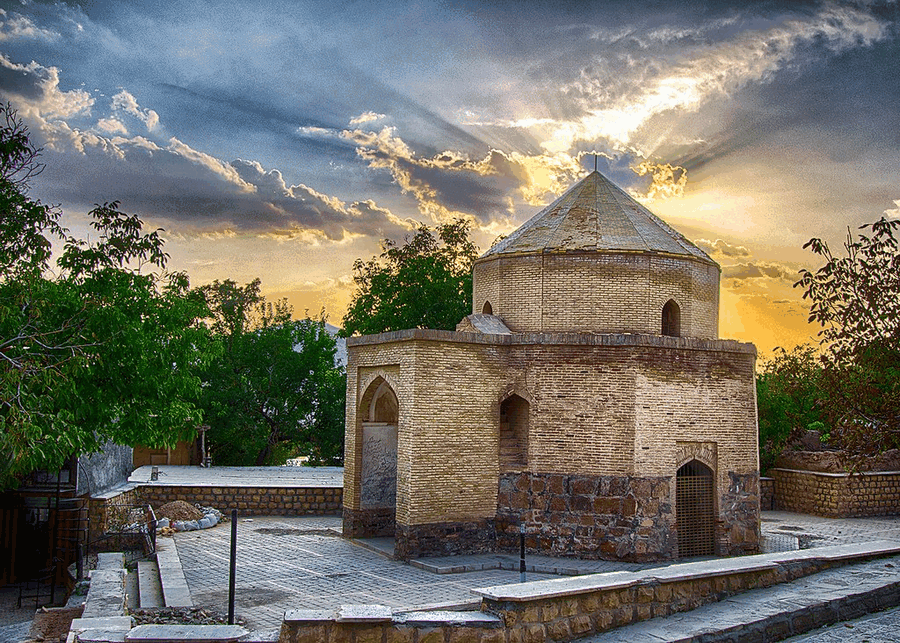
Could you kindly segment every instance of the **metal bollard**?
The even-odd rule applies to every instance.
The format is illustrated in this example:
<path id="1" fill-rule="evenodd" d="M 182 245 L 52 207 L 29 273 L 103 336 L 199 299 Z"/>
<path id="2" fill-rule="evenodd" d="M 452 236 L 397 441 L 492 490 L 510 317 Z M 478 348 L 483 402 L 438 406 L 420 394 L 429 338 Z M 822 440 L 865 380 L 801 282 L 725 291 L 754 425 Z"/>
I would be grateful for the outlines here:
<path id="1" fill-rule="evenodd" d="M 228 617 L 228 624 L 233 626 L 234 622 L 235 590 L 236 562 L 236 551 L 237 531 L 238 513 L 237 509 L 232 509 L 231 516 L 231 540 L 230 563 L 229 592 Z"/>
<path id="2" fill-rule="evenodd" d="M 526 582 L 526 573 L 525 550 L 525 524 L 521 522 L 520 527 L 520 582 Z"/>

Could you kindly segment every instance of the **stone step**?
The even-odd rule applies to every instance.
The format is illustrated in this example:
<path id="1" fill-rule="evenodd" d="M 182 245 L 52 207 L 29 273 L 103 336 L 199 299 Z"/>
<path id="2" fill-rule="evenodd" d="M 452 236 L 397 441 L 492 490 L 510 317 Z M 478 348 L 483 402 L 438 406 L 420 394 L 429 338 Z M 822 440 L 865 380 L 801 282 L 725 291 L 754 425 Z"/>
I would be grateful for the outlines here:
<path id="1" fill-rule="evenodd" d="M 711 641 L 778 641 L 829 625 L 900 605 L 900 556 L 849 565 L 824 571 L 789 582 L 762 589 L 748 591 L 690 611 L 648 620 L 578 639 L 579 643 L 661 643 L 665 642 L 696 643 Z"/>
<path id="2" fill-rule="evenodd" d="M 158 538 L 157 543 L 157 550 L 156 555 L 164 603 L 164 607 L 193 607 L 191 596 L 174 539 L 170 538 Z"/>
<path id="3" fill-rule="evenodd" d="M 125 605 L 128 610 L 132 610 L 140 608 L 138 575 L 137 570 L 130 570 L 126 572 L 125 583 Z"/>
<path id="4" fill-rule="evenodd" d="M 139 561 L 137 575 L 139 587 L 139 604 L 141 608 L 157 608 L 164 607 L 164 601 L 162 587 L 160 579 L 159 567 L 155 561 Z"/>

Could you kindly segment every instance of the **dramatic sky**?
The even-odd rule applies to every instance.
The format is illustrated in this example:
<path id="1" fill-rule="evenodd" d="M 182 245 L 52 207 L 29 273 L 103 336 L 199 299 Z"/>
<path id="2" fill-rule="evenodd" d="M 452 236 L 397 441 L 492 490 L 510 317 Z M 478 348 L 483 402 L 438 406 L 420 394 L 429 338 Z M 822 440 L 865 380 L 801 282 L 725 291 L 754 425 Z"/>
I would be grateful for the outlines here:
<path id="1" fill-rule="evenodd" d="M 500 2 L 233 2 L 102 0 L 78 3 L 0 2 L 0 98 L 11 102 L 29 126 L 48 168 L 33 182 L 31 196 L 64 206 L 65 223 L 75 234 L 88 235 L 85 215 L 95 203 L 116 199 L 152 227 L 164 227 L 172 269 L 186 270 L 196 285 L 227 277 L 243 283 L 260 276 L 267 295 L 290 298 L 298 313 L 325 310 L 338 325 L 351 295 L 353 261 L 377 254 L 381 237 L 400 239 L 417 223 L 468 217 L 480 248 L 515 228 L 587 171 L 599 153 L 600 170 L 711 254 L 723 266 L 721 336 L 756 342 L 762 352 L 815 338 L 798 291 L 792 288 L 799 267 L 817 265 L 802 245 L 814 235 L 839 246 L 848 227 L 900 214 L 900 14 L 896 2 Z"/>

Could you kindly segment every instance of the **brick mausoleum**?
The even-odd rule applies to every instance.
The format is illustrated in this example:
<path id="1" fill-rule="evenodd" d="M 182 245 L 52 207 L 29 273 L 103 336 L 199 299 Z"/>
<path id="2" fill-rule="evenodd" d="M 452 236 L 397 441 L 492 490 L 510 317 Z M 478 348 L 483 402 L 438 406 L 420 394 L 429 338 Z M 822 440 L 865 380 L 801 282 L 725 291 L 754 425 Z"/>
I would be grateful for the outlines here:
<path id="1" fill-rule="evenodd" d="M 644 560 L 757 551 L 759 542 L 759 485 L 754 370 L 756 353 L 754 345 L 718 339 L 719 265 L 596 170 L 478 259 L 474 268 L 473 314 L 460 321 L 456 332 L 415 329 L 349 339 L 343 532 L 352 537 L 395 535 L 398 558 L 505 550 L 518 546 L 520 524 L 525 523 L 527 549 L 539 553 L 609 559 Z"/>

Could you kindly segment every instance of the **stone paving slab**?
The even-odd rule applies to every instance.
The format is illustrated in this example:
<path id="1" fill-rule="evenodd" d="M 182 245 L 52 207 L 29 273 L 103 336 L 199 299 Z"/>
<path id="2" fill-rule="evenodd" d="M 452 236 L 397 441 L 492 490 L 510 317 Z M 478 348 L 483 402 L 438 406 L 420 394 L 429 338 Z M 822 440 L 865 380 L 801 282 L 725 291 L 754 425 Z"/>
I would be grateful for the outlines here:
<path id="1" fill-rule="evenodd" d="M 91 571 L 90 577 L 91 585 L 82 616 L 84 618 L 124 615 L 125 607 L 125 591 L 124 587 L 125 569 L 95 569 Z"/>
<path id="2" fill-rule="evenodd" d="M 126 635 L 125 640 L 136 643 L 219 643 L 227 641 L 234 641 L 248 634 L 247 630 L 240 626 L 234 625 L 193 625 L 175 624 L 171 625 L 159 624 L 138 625 Z"/>
<path id="3" fill-rule="evenodd" d="M 205 467 L 180 465 L 154 465 L 158 470 L 158 481 L 150 481 L 153 467 L 146 465 L 134 470 L 127 481 L 132 484 L 143 484 L 208 487 L 260 487 L 279 488 L 302 487 L 343 487 L 343 467 L 306 467 L 298 466 L 262 467 Z"/>

